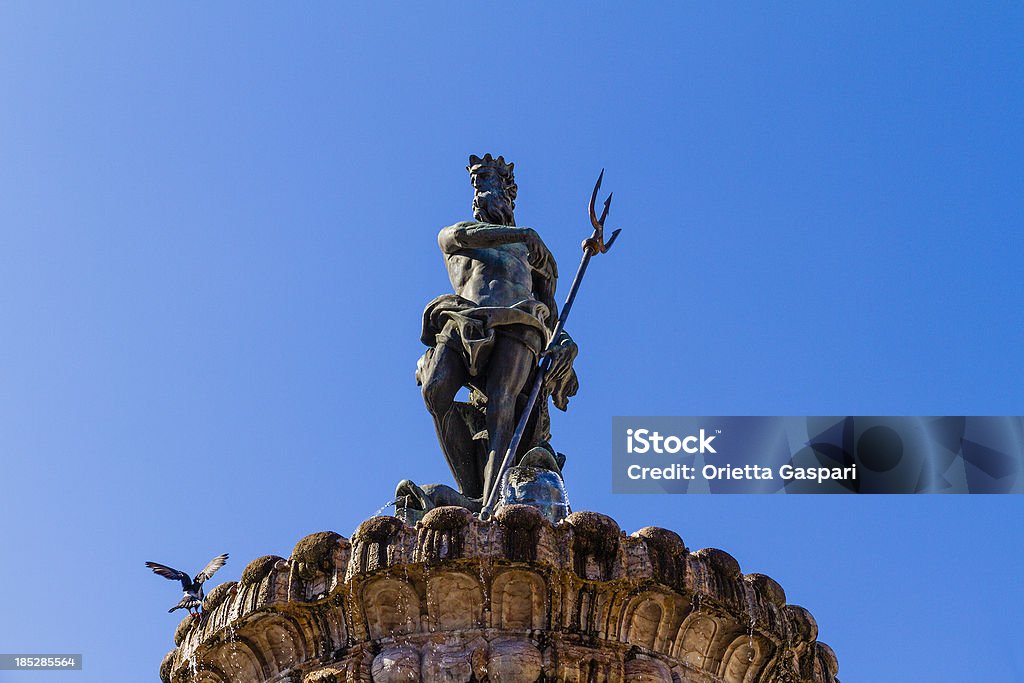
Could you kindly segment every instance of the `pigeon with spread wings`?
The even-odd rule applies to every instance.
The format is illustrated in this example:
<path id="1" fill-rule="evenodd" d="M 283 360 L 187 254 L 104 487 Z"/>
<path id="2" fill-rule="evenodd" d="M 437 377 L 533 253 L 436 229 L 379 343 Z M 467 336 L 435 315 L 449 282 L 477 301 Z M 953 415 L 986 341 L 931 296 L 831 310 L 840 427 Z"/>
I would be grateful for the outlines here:
<path id="1" fill-rule="evenodd" d="M 146 566 L 151 568 L 153 572 L 170 580 L 181 581 L 184 593 L 180 602 L 168 611 L 172 612 L 178 609 L 188 609 L 190 613 L 201 608 L 204 595 L 203 585 L 205 581 L 211 578 L 215 572 L 225 564 L 229 555 L 225 553 L 214 558 L 193 578 L 186 573 L 155 562 L 145 562 Z"/>

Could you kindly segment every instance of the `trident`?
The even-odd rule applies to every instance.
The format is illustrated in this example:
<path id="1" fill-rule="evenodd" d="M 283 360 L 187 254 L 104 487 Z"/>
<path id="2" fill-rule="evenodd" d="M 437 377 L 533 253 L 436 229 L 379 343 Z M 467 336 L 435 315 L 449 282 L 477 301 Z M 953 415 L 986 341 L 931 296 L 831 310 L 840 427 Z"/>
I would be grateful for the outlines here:
<path id="1" fill-rule="evenodd" d="M 535 373 L 535 379 L 530 393 L 498 472 L 494 485 L 489 494 L 480 514 L 482 520 L 489 519 L 497 502 L 502 480 L 510 468 L 523 436 L 546 375 L 552 364 L 550 353 L 556 345 L 572 307 L 590 260 L 594 255 L 606 253 L 610 250 L 621 230 L 615 229 L 608 241 L 604 242 L 604 223 L 609 211 L 612 198 L 611 192 L 605 201 L 600 218 L 596 214 L 595 207 L 597 196 L 602 184 L 604 169 L 602 169 L 593 191 L 589 204 L 589 215 L 593 230 L 592 235 L 582 243 L 583 255 L 568 295 L 547 347 L 543 353 L 540 364 Z"/>

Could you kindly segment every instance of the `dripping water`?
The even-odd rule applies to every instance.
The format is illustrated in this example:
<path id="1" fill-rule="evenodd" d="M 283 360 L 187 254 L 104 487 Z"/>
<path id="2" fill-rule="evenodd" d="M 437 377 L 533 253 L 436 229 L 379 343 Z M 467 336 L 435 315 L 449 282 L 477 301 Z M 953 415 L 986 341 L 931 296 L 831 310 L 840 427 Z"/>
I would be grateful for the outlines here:
<path id="1" fill-rule="evenodd" d="M 379 508 L 376 511 L 373 516 L 381 516 L 384 511 L 391 507 L 395 506 L 401 500 L 397 498 L 387 502 Z"/>

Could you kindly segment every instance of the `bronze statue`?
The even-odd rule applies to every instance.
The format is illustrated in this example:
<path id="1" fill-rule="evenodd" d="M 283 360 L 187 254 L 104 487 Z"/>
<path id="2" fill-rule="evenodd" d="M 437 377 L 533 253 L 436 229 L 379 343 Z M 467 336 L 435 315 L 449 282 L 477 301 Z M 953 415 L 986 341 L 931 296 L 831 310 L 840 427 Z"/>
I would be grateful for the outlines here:
<path id="1" fill-rule="evenodd" d="M 517 458 L 534 449 L 533 459 L 558 472 L 565 458 L 550 448 L 547 396 L 563 411 L 579 386 L 572 364 L 578 349 L 568 334 L 559 332 L 556 343 L 549 346 L 559 317 L 554 297 L 557 280 L 557 264 L 535 229 L 515 226 L 514 211 L 517 190 L 513 164 L 487 154 L 483 157 L 471 156 L 468 168 L 474 189 L 473 210 L 475 220 L 457 223 L 441 230 L 438 240 L 455 293 L 436 297 L 425 309 L 421 339 L 429 348 L 418 363 L 416 377 L 432 417 L 443 452 L 462 495 L 432 487 L 431 497 L 477 509 L 497 485 L 502 459 L 510 443 L 540 359 L 546 348 L 550 361 L 541 392 L 516 453 Z M 464 386 L 471 392 L 468 403 L 454 400 Z"/>
<path id="2" fill-rule="evenodd" d="M 471 156 L 468 169 L 475 192 L 472 206 L 475 219 L 444 228 L 437 237 L 455 293 L 442 295 L 428 304 L 424 313 L 421 339 L 428 348 L 417 364 L 416 378 L 435 425 L 439 443 L 460 490 L 438 484 L 420 487 L 406 479 L 396 489 L 396 515 L 412 524 L 436 506 L 458 505 L 479 513 L 486 520 L 502 505 L 516 503 L 534 505 L 550 522 L 557 522 L 570 512 L 561 473 L 565 458 L 551 447 L 548 397 L 562 411 L 579 388 L 573 365 L 578 350 L 564 326 L 592 256 L 608 252 L 620 232 L 616 229 L 605 243 L 604 226 L 612 198 L 609 194 L 599 218 L 594 210 L 604 173 L 599 176 L 588 205 L 593 232 L 582 244 L 583 255 L 560 315 L 554 300 L 558 274 L 556 262 L 535 230 L 515 226 L 514 211 L 517 191 L 513 164 L 487 154 L 483 157 Z M 455 401 L 458 392 L 469 389 L 469 401 Z"/>

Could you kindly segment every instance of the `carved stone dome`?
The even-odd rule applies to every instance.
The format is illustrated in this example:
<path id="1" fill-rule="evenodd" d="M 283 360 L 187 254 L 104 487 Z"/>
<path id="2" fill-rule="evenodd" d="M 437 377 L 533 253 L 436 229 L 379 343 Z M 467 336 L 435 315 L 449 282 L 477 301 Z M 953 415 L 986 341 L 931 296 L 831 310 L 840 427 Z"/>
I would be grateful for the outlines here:
<path id="1" fill-rule="evenodd" d="M 838 664 L 830 647 L 816 641 L 817 625 L 806 609 L 788 604 L 782 587 L 766 575 L 742 573 L 736 560 L 721 550 L 690 551 L 673 531 L 650 526 L 627 537 L 609 516 L 578 511 L 554 526 L 528 505 L 503 507 L 492 522 L 481 522 L 462 508 L 436 508 L 413 528 L 394 517 L 374 517 L 360 525 L 351 542 L 330 531 L 302 538 L 289 560 L 267 556 L 251 563 L 240 582 L 210 592 L 203 617 L 186 617 L 176 632 L 177 649 L 168 654 L 159 670 L 164 683 L 290 682 L 295 683 L 435 683 L 572 681 L 583 683 L 617 683 L 621 681 L 751 683 L 778 682 L 835 683 Z"/>

